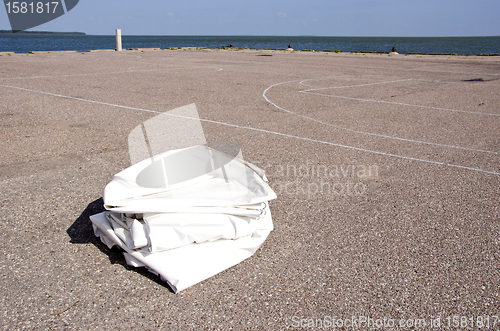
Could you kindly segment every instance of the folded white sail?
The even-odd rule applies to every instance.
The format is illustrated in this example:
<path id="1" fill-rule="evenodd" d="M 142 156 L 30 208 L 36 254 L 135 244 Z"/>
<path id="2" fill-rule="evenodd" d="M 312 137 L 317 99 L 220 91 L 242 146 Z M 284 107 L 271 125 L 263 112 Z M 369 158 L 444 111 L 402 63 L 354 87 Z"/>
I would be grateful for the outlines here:
<path id="1" fill-rule="evenodd" d="M 108 211 L 91 217 L 95 233 L 109 247 L 117 245 L 123 249 L 127 263 L 133 266 L 144 266 L 165 279 L 176 293 L 230 267 L 251 256 L 263 244 L 273 227 L 268 201 L 277 197 L 269 186 L 263 170 L 241 159 L 202 145 L 196 145 L 159 154 L 137 163 L 115 175 L 112 181 L 106 186 L 103 196 L 105 207 Z"/>

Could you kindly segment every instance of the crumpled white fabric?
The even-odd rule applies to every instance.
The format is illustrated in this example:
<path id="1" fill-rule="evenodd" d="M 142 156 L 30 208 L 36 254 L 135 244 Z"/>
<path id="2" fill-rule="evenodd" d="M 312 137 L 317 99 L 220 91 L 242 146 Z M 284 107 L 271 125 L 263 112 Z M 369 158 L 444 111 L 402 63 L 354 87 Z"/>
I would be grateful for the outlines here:
<path id="1" fill-rule="evenodd" d="M 140 162 L 118 173 L 106 187 L 103 196 L 106 212 L 91 216 L 95 234 L 109 247 L 116 245 L 122 248 L 128 264 L 137 267 L 146 267 L 152 272 L 161 276 L 176 293 L 216 274 L 250 257 L 263 243 L 273 228 L 268 201 L 277 197 L 269 186 L 263 170 L 238 158 L 232 157 L 203 145 L 166 152 Z"/>

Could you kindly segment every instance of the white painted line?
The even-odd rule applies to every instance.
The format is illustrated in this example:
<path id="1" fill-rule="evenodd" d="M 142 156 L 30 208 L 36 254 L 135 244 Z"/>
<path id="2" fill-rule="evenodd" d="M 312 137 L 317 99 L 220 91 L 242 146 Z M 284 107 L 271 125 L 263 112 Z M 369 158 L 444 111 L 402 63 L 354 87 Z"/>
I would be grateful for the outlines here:
<path id="1" fill-rule="evenodd" d="M 23 58 L 22 61 L 24 63 L 38 63 L 42 62 L 45 63 L 49 60 L 56 59 L 58 64 L 63 63 L 68 63 L 66 62 L 74 63 L 76 59 L 67 60 L 67 54 L 59 54 L 57 53 L 69 52 L 76 54 L 86 53 L 88 52 L 72 51 L 47 51 L 47 53 L 50 53 L 50 58 L 45 57 L 36 59 L 38 57 L 33 57 L 30 59 Z M 81 58 L 77 61 L 86 61 L 93 60 L 89 62 L 103 60 L 114 60 L 111 57 L 107 58 L 103 57 L 99 58 L 85 59 Z M 141 59 L 142 57 L 138 55 L 118 53 L 114 53 L 113 56 L 123 56 Z M 20 63 L 20 61 L 10 60 L 2 60 L 0 63 Z M 15 54 L 21 55 L 24 53 L 19 53 L 9 52 Z M 45 53 L 45 51 L 41 51 L 38 53 Z M 61 57 L 65 57 L 66 59 L 62 60 Z"/>
<path id="2" fill-rule="evenodd" d="M 248 130 L 270 134 L 307 141 L 338 147 L 350 149 L 358 151 L 365 152 L 402 159 L 421 162 L 438 165 L 446 165 L 442 162 L 434 161 L 387 153 L 345 145 L 304 137 L 256 128 L 211 120 L 198 118 L 194 118 L 166 113 L 171 116 L 199 121 Z M 15 86 L 1 85 L 0 83 L 0 87 L 11 88 L 29 92 L 42 94 L 57 97 L 85 102 L 121 108 L 160 114 L 165 114 L 162 112 L 139 108 L 113 104 L 92 100 L 40 91 Z M 452 166 L 485 173 L 497 175 L 500 175 L 500 172 L 489 171 L 477 168 L 464 167 L 459 165 L 445 164 L 448 166 Z"/>
<path id="3" fill-rule="evenodd" d="M 462 110 L 453 109 L 436 107 L 419 105 L 403 103 L 380 100 L 368 99 L 342 96 L 336 95 L 332 95 L 319 93 L 309 92 L 306 90 L 304 91 L 298 91 L 304 93 L 323 96 L 326 97 L 331 97 L 352 100 L 367 102 L 372 102 L 390 104 L 415 107 L 431 109 L 436 110 L 456 112 L 460 112 L 465 113 L 482 115 L 489 116 L 496 116 L 500 117 L 500 114 L 491 113 L 477 112 Z"/>
<path id="4" fill-rule="evenodd" d="M 271 104 L 275 107 L 288 113 L 294 114 L 297 115 L 291 111 L 281 107 L 276 104 L 269 99 L 266 95 L 269 90 L 274 87 L 277 86 L 286 84 L 299 82 L 300 84 L 300 80 L 292 80 L 294 81 L 289 81 L 277 83 L 270 86 L 266 89 L 264 91 L 262 95 L 267 102 Z"/>
<path id="5" fill-rule="evenodd" d="M 325 88 L 315 88 L 307 90 L 303 90 L 299 92 L 307 92 L 320 90 L 333 89 L 348 88 L 359 87 L 375 85 L 387 84 L 401 82 L 414 80 L 412 79 L 404 79 L 402 80 L 386 81 L 371 83 L 362 84 L 345 86 L 323 87 Z M 303 82 L 304 81 L 299 82 L 302 84 Z M 308 79 L 306 80 L 310 80 L 312 79 Z"/>
<path id="6" fill-rule="evenodd" d="M 396 70 L 406 71 L 410 71 L 429 72 L 439 72 L 455 74 L 480 75 L 492 75 L 496 76 L 500 75 L 500 74 L 492 73 L 483 73 L 461 72 L 457 71 L 435 70 L 426 70 L 422 69 L 404 68 L 388 67 L 366 66 L 343 64 L 328 63 L 335 66 L 349 67 L 365 68 L 374 69 Z"/>
<path id="7" fill-rule="evenodd" d="M 414 143 L 424 144 L 436 146 L 441 147 L 458 149 L 476 152 L 486 153 L 500 155 L 500 153 L 492 151 L 476 149 L 458 146 L 443 144 L 421 141 L 391 136 L 384 135 L 373 133 L 360 131 L 338 126 L 328 123 L 322 121 L 314 118 L 296 113 L 284 108 L 279 106 L 268 98 L 266 94 L 272 88 L 276 86 L 286 84 L 307 81 L 305 80 L 299 81 L 297 80 L 277 83 L 270 86 L 263 92 L 263 96 L 265 100 L 277 108 L 286 112 L 302 118 L 310 120 L 321 124 L 339 129 L 357 133 L 367 135 L 376 136 L 389 139 L 393 139 L 403 141 Z M 478 168 L 472 168 L 458 165 L 448 164 L 446 165 L 450 166 L 457 167 L 466 169 L 480 171 L 495 174 L 500 174 L 498 173 L 480 169 Z M 414 159 L 420 161 L 427 161 L 429 160 L 418 159 Z M 389 83 L 394 81 L 388 82 L 379 82 L 382 83 Z M 325 95 L 318 93 L 320 95 L 325 96 Z M 312 81 L 314 79 L 307 79 Z M 312 94 L 317 94 L 315 93 L 309 93 Z"/>
<path id="8" fill-rule="evenodd" d="M 361 84 L 355 85 L 337 86 L 321 88 L 317 88 L 312 85 L 303 83 L 310 80 L 318 80 L 335 78 L 339 78 L 343 80 L 351 80 L 358 79 L 353 76 L 349 75 L 343 75 L 341 76 L 328 76 L 317 78 L 307 79 L 299 82 L 300 84 L 312 88 L 311 90 L 333 89 L 344 88 L 356 87 L 363 86 L 376 85 L 394 82 L 413 81 L 429 82 L 433 83 L 442 84 L 459 84 L 471 86 L 473 82 L 461 80 L 462 81 L 453 81 L 447 80 L 443 81 L 414 78 L 406 79 L 391 81 L 385 81 L 373 83 Z M 481 81 L 477 86 L 482 86 L 500 87 L 500 84 L 489 84 L 488 81 Z M 363 77 L 374 76 L 379 76 L 377 75 L 363 75 Z M 493 81 L 499 80 L 497 77 Z"/>
<path id="9" fill-rule="evenodd" d="M 500 155 L 500 153 L 492 151 L 470 148 L 452 145 L 436 143 L 429 142 L 391 136 L 356 130 L 344 127 L 339 126 L 316 119 L 305 115 L 301 115 L 281 107 L 269 100 L 266 94 L 272 87 L 283 84 L 291 83 L 296 81 L 291 81 L 275 84 L 269 87 L 264 91 L 263 96 L 267 101 L 277 108 L 286 112 L 302 118 L 306 119 L 328 126 L 338 129 L 352 132 L 367 135 L 375 136 L 383 138 L 392 139 L 414 143 L 424 144 L 442 147 L 458 149 L 476 152 L 487 153 L 493 154 Z M 390 83 L 389 81 L 384 83 Z M 314 92 L 309 94 L 315 94 Z M 324 96 L 326 95 L 320 94 L 318 94 Z"/>
<path id="10" fill-rule="evenodd" d="M 419 79 L 402 79 L 404 80 L 385 81 L 372 83 L 353 85 L 343 86 L 339 86 L 320 88 L 316 88 L 305 90 L 298 91 L 304 93 L 313 94 L 330 97 L 335 97 L 355 100 L 369 102 L 378 102 L 417 107 L 433 109 L 439 110 L 443 110 L 476 114 L 495 116 L 500 116 L 500 114 L 479 112 L 475 112 L 462 110 L 458 110 L 445 108 L 440 108 L 428 106 L 424 106 L 411 104 L 401 103 L 379 100 L 357 98 L 326 94 L 316 93 L 310 91 L 314 91 L 332 89 L 348 88 L 368 86 L 374 85 L 387 84 L 415 80 L 427 82 L 431 82 L 445 84 L 450 82 L 444 82 L 434 81 Z M 307 85 L 302 82 L 312 80 L 316 80 L 316 78 L 301 81 L 300 84 Z M 498 85 L 484 84 L 491 86 L 496 86 Z M 334 77 L 333 75 L 328 77 Z M 322 80 L 323 78 L 317 78 Z M 459 83 L 458 81 L 453 83 Z M 462 83 L 467 83 L 465 82 L 459 82 Z"/>
<path id="11" fill-rule="evenodd" d="M 208 68 L 213 69 L 217 71 L 221 71 L 224 69 L 217 67 L 201 66 L 199 67 L 186 67 L 176 68 L 154 69 L 132 70 L 129 69 L 125 71 L 109 72 L 92 73 L 74 74 L 63 75 L 43 76 L 19 77 L 14 77 L 10 78 L 6 77 L 0 77 L 0 79 L 8 80 L 9 79 L 27 79 L 48 78 L 71 77 L 101 75 L 120 74 L 138 72 L 153 72 L 169 70 L 179 70 L 200 69 L 204 69 Z"/>
<path id="12" fill-rule="evenodd" d="M 476 168 L 468 167 L 459 165 L 451 164 L 446 164 L 447 166 L 460 168 L 462 169 L 473 170 L 477 170 Z M 492 174 L 499 175 L 500 175 L 500 173 L 489 171 L 481 170 L 481 171 Z"/>
<path id="13" fill-rule="evenodd" d="M 0 87 L 3 87 L 16 89 L 31 92 L 38 93 L 51 96 L 75 100 L 109 106 L 123 108 L 127 109 L 136 110 L 148 112 L 161 114 L 162 112 L 132 107 L 124 106 L 108 103 L 97 101 L 75 97 L 68 96 L 57 94 L 46 92 L 34 90 L 14 86 L 2 85 L 0 83 Z"/>
<path id="14" fill-rule="evenodd" d="M 356 133 L 366 135 L 374 136 L 384 138 L 391 139 L 413 143 L 423 144 L 441 147 L 457 149 L 465 150 L 475 152 L 487 153 L 491 154 L 500 155 L 500 152 L 496 152 L 492 151 L 477 149 L 451 145 L 422 141 L 392 136 L 374 133 L 356 130 L 339 126 L 316 119 L 308 116 L 290 112 L 291 113 L 299 117 L 313 121 L 324 125 L 338 129 Z"/>

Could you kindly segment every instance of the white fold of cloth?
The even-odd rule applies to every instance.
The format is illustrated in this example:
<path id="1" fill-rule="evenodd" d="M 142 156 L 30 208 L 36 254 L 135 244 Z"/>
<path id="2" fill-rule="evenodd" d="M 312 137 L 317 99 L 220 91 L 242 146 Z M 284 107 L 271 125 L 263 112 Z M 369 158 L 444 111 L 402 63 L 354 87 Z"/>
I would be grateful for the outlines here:
<path id="1" fill-rule="evenodd" d="M 116 245 L 123 249 L 127 264 L 137 267 L 146 267 L 152 272 L 161 276 L 176 293 L 216 274 L 248 258 L 263 244 L 273 227 L 268 201 L 275 199 L 276 195 L 269 186 L 263 170 L 249 163 L 203 145 L 165 152 L 140 162 L 118 173 L 106 187 L 103 196 L 106 212 L 91 216 L 95 234 L 109 247 Z"/>

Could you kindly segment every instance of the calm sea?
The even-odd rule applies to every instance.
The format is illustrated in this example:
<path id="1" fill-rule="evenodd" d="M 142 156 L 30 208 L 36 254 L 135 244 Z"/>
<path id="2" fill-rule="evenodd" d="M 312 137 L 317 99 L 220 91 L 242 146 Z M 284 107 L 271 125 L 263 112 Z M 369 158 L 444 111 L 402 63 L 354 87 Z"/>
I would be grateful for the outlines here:
<path id="1" fill-rule="evenodd" d="M 338 50 L 346 52 L 357 51 L 388 52 L 394 47 L 398 53 L 431 53 L 464 54 L 476 55 L 481 54 L 500 54 L 500 36 L 494 37 L 318 37 L 296 36 L 122 36 L 123 49 L 136 48 L 198 47 L 216 48 L 232 44 L 235 47 L 259 49 L 280 49 L 287 48 L 290 44 L 294 49 L 303 50 Z M 19 53 L 26 53 L 30 51 L 47 51 L 70 50 L 83 51 L 98 49 L 115 49 L 115 36 L 95 36 L 91 35 L 81 36 L 47 35 L 18 35 L 0 34 L 0 51 L 7 51 Z"/>

